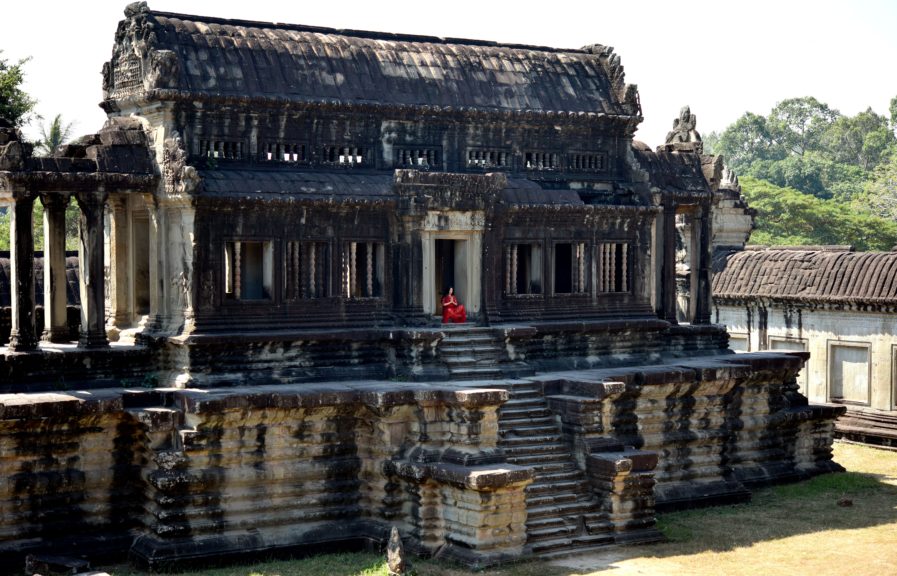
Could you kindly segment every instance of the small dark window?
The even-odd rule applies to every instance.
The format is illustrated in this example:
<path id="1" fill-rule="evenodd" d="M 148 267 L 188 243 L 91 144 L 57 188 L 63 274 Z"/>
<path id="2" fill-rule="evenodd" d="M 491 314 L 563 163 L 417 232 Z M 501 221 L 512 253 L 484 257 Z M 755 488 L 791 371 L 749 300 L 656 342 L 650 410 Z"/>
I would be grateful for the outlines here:
<path id="1" fill-rule="evenodd" d="M 328 296 L 329 261 L 327 256 L 328 252 L 328 244 L 323 242 L 304 242 L 292 241 L 286 243 L 284 252 L 285 262 L 284 286 L 286 299 L 290 300 L 320 298 Z"/>
<path id="2" fill-rule="evenodd" d="M 509 168 L 511 165 L 511 153 L 501 150 L 477 149 L 468 150 L 467 161 L 467 166 L 477 168 Z"/>
<path id="3" fill-rule="evenodd" d="M 322 163 L 341 166 L 354 166 L 366 164 L 365 151 L 362 147 L 348 146 L 325 146 L 322 150 Z"/>
<path id="4" fill-rule="evenodd" d="M 582 243 L 557 243 L 554 248 L 553 268 L 554 272 L 554 294 L 582 293 L 586 291 L 586 245 Z"/>
<path id="5" fill-rule="evenodd" d="M 307 162 L 307 149 L 305 144 L 299 143 L 268 142 L 260 145 L 260 161 L 265 162 L 302 163 Z"/>
<path id="6" fill-rule="evenodd" d="M 598 247 L 597 253 L 598 261 L 598 291 L 606 293 L 615 293 L 630 292 L 629 276 L 630 272 L 628 243 L 600 243 Z"/>
<path id="7" fill-rule="evenodd" d="M 506 249 L 506 262 L 505 293 L 509 295 L 542 294 L 542 247 L 538 244 L 521 243 L 509 245 Z"/>
<path id="8" fill-rule="evenodd" d="M 373 242 L 348 242 L 345 246 L 343 257 L 343 296 L 347 298 L 369 298 L 382 297 L 385 261 L 385 248 L 383 243 Z"/>
<path id="9" fill-rule="evenodd" d="M 273 246 L 272 242 L 248 241 L 225 242 L 225 297 L 240 300 L 252 300 L 271 299 L 273 295 Z"/>
<path id="10" fill-rule="evenodd" d="M 602 153 L 571 153 L 568 157 L 568 170 L 572 171 L 587 172 L 600 172 L 606 170 L 606 156 Z"/>
<path id="11" fill-rule="evenodd" d="M 442 166 L 441 155 L 441 151 L 436 148 L 400 148 L 396 150 L 396 159 L 395 163 L 396 167 L 407 168 L 414 168 L 423 170 L 438 169 Z"/>
<path id="12" fill-rule="evenodd" d="M 244 144 L 242 141 L 209 139 L 201 139 L 200 145 L 199 155 L 206 158 L 221 160 L 240 160 L 244 158 Z"/>
<path id="13" fill-rule="evenodd" d="M 524 154 L 524 168 L 527 170 L 557 170 L 560 166 L 560 155 L 552 153 L 531 151 Z"/>

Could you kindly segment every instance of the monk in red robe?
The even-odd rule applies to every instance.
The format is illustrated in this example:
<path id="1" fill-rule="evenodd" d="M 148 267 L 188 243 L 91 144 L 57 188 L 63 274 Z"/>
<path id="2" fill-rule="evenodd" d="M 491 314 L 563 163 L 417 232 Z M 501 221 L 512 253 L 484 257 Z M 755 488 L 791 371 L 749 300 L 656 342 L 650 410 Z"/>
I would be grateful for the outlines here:
<path id="1" fill-rule="evenodd" d="M 442 298 L 442 308 L 443 310 L 442 323 L 466 323 L 466 311 L 463 305 L 460 304 L 454 294 L 453 288 L 450 287 L 447 294 Z"/>

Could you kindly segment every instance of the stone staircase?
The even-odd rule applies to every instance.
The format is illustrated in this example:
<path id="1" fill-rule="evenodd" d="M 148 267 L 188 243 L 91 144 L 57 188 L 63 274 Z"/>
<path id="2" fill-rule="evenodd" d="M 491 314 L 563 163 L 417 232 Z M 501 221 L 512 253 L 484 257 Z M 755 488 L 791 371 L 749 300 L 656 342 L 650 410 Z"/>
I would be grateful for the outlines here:
<path id="1" fill-rule="evenodd" d="M 568 445 L 563 439 L 559 426 L 549 409 L 540 384 L 523 381 L 511 382 L 506 380 L 502 383 L 490 383 L 490 387 L 500 387 L 509 390 L 510 398 L 501 408 L 499 423 L 500 445 L 505 452 L 509 463 L 532 467 L 535 471 L 535 480 L 527 489 L 527 548 L 534 554 L 544 557 L 557 556 L 612 544 L 614 536 L 607 514 L 602 512 L 597 501 L 591 493 L 585 474 L 579 467 Z"/>
<path id="2" fill-rule="evenodd" d="M 490 328 L 471 326 L 463 326 L 445 328 L 446 337 L 441 340 L 438 346 L 438 356 L 447 364 L 452 380 L 485 380 L 502 378 L 502 373 L 499 367 L 502 353 Z"/>

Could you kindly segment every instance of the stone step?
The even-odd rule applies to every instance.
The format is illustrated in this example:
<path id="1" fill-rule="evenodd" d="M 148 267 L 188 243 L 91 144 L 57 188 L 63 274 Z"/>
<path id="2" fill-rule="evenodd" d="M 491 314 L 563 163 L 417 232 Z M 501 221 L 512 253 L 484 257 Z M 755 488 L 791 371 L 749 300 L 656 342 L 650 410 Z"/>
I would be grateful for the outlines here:
<path id="1" fill-rule="evenodd" d="M 565 492 L 580 494 L 587 494 L 590 489 L 588 482 L 583 478 L 577 478 L 573 479 L 560 481 L 543 481 L 540 479 L 526 487 L 526 494 L 541 495 Z"/>
<path id="2" fill-rule="evenodd" d="M 553 417 L 544 417 L 540 418 L 500 418 L 499 423 L 499 429 L 503 436 L 509 435 L 524 436 L 535 436 L 554 433 L 559 433 L 557 425 Z"/>
<path id="3" fill-rule="evenodd" d="M 531 546 L 526 547 L 531 553 L 542 558 L 551 558 L 573 554 L 579 554 L 594 550 L 599 550 L 614 543 L 614 537 L 612 533 L 605 533 L 598 535 L 588 535 L 578 536 L 571 538 L 565 538 L 546 540 L 536 542 Z"/>
<path id="4" fill-rule="evenodd" d="M 565 443 L 551 442 L 549 443 L 543 443 L 520 445 L 503 446 L 504 451 L 509 457 L 516 456 L 521 456 L 543 454 L 561 454 L 569 458 L 571 456 L 569 448 Z"/>
<path id="5" fill-rule="evenodd" d="M 597 503 L 590 498 L 581 497 L 573 501 L 560 503 L 550 503 L 542 505 L 527 505 L 527 516 L 528 520 L 550 517 L 559 517 L 578 516 L 584 514 L 597 512 Z"/>
<path id="6" fill-rule="evenodd" d="M 571 458 L 568 453 L 550 453 L 546 454 L 531 454 L 512 456 L 506 458 L 509 463 L 521 466 L 534 466 L 557 463 L 568 463 L 572 465 Z"/>
<path id="7" fill-rule="evenodd" d="M 581 473 L 576 465 L 568 460 L 561 462 L 547 462 L 527 465 L 535 470 L 534 471 L 538 478 L 540 474 L 549 474 L 557 472 L 572 472 Z"/>
<path id="8" fill-rule="evenodd" d="M 552 530 L 567 530 L 573 528 L 586 534 L 600 534 L 614 529 L 606 513 L 596 512 L 589 512 L 570 516 L 547 516 L 540 518 L 528 519 L 526 524 L 527 534 L 537 533 L 546 535 Z"/>
<path id="9" fill-rule="evenodd" d="M 551 432 L 547 432 L 546 434 L 538 436 L 521 436 L 511 435 L 504 437 L 500 440 L 500 445 L 505 448 L 527 445 L 546 443 L 558 443 L 562 441 L 562 436 L 559 434 Z"/>
<path id="10" fill-rule="evenodd" d="M 606 516 L 598 513 L 592 513 L 575 516 L 539 519 L 527 524 L 527 538 L 528 542 L 561 537 L 571 537 L 601 535 L 613 531 L 613 524 L 609 522 Z"/>
<path id="11" fill-rule="evenodd" d="M 554 539 L 572 538 L 578 535 L 583 531 L 583 526 L 576 524 L 565 524 L 562 525 L 536 529 L 532 529 L 528 526 L 526 531 L 527 535 L 527 544 L 529 545 L 536 542 Z"/>
<path id="12" fill-rule="evenodd" d="M 475 354 L 496 354 L 501 353 L 499 349 L 493 345 L 479 344 L 473 344 L 461 346 L 440 347 L 440 354 L 447 356 L 457 355 L 466 353 Z"/>
<path id="13" fill-rule="evenodd" d="M 572 492 L 551 493 L 547 494 L 538 493 L 534 494 L 526 492 L 526 504 L 528 509 L 532 508 L 536 508 L 574 503 L 581 499 L 582 495 Z"/>
<path id="14" fill-rule="evenodd" d="M 449 371 L 452 379 L 459 380 L 475 380 L 495 378 L 501 378 L 501 371 L 492 367 L 461 367 L 453 369 L 449 366 Z"/>
<path id="15" fill-rule="evenodd" d="M 547 404 L 543 396 L 526 396 L 522 397 L 511 394 L 509 400 L 502 405 L 502 409 L 512 409 L 528 407 L 539 407 L 546 408 Z"/>
<path id="16" fill-rule="evenodd" d="M 551 471 L 536 471 L 536 483 L 561 483 L 571 481 L 584 479 L 584 473 L 578 468 L 570 464 L 569 468 L 565 470 Z M 529 487 L 533 487 L 532 483 Z"/>
<path id="17" fill-rule="evenodd" d="M 450 369 L 456 367 L 468 366 L 477 367 L 497 367 L 498 361 L 493 358 L 479 358 L 471 356 L 455 356 L 457 357 L 443 358 L 443 360 Z"/>
<path id="18" fill-rule="evenodd" d="M 500 419 L 504 420 L 505 419 L 512 420 L 524 418 L 531 418 L 529 419 L 548 417 L 552 415 L 551 411 L 546 407 L 513 407 L 507 408 L 503 405 L 500 409 Z"/>
<path id="19" fill-rule="evenodd" d="M 442 339 L 439 343 L 439 347 L 452 347 L 474 345 L 489 345 L 497 348 L 494 338 L 491 334 L 483 333 L 475 333 L 471 334 L 453 334 Z"/>

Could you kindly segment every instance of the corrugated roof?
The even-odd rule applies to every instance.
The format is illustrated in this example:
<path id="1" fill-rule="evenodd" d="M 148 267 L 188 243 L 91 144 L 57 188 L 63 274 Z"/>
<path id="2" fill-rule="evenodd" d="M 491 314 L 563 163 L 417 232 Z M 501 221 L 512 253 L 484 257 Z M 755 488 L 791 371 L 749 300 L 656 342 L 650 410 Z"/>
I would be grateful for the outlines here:
<path id="1" fill-rule="evenodd" d="M 862 252 L 819 250 L 771 249 L 747 250 L 720 255 L 714 264 L 713 293 L 715 298 L 763 298 L 795 301 L 880 304 L 884 305 L 897 304 L 897 252 Z"/>
<path id="2" fill-rule="evenodd" d="M 265 97 L 291 100 L 464 108 L 506 111 L 548 111 L 586 113 L 628 114 L 618 100 L 613 86 L 622 79 L 621 69 L 615 68 L 613 83 L 599 58 L 609 58 L 584 50 L 561 50 L 529 46 L 503 45 L 487 42 L 342 30 L 256 22 L 238 21 L 150 11 L 145 16 L 152 24 L 151 49 L 174 51 L 178 56 L 178 79 L 170 88 L 211 96 Z"/>

